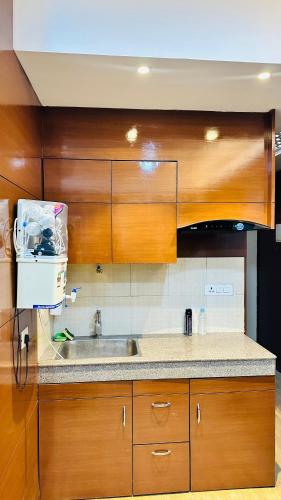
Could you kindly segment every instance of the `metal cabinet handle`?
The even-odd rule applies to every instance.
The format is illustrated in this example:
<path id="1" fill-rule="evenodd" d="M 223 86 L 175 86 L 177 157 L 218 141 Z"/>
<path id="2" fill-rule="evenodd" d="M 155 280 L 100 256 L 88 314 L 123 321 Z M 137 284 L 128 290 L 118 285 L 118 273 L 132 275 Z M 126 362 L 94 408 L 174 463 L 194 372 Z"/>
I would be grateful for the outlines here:
<path id="1" fill-rule="evenodd" d="M 171 454 L 172 453 L 171 450 L 157 450 L 150 452 L 153 454 L 151 455 L 158 456 L 166 456 Z"/>
<path id="2" fill-rule="evenodd" d="M 123 409 L 123 413 L 122 411 L 123 419 L 122 423 L 124 428 L 126 427 L 126 407 L 124 404 Z"/>
<path id="3" fill-rule="evenodd" d="M 198 403 L 197 406 L 197 424 L 200 424 L 201 420 L 201 414 L 200 403 Z"/>
<path id="4" fill-rule="evenodd" d="M 171 402 L 154 402 L 150 405 L 154 408 L 166 408 L 171 406 Z"/>

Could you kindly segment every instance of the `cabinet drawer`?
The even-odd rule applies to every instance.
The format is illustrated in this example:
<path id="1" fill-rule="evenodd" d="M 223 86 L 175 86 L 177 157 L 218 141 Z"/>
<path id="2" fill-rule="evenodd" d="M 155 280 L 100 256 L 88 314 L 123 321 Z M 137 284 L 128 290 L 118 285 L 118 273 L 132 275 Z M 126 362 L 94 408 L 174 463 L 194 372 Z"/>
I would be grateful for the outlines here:
<path id="1" fill-rule="evenodd" d="M 190 490 L 189 465 L 189 443 L 170 443 L 165 445 L 138 445 L 134 446 L 133 457 L 134 462 L 133 483 L 133 494 L 138 495 L 177 492 L 182 492 Z"/>
<path id="2" fill-rule="evenodd" d="M 133 397 L 134 424 L 133 427 L 133 442 L 136 444 L 157 443 L 178 442 L 189 441 L 189 411 L 188 396 L 179 394 L 160 394 L 162 395 L 140 396 Z"/>
<path id="3" fill-rule="evenodd" d="M 181 394 L 189 392 L 189 379 L 164 379 L 162 380 L 142 380 L 133 382 L 133 395 L 164 394 Z"/>

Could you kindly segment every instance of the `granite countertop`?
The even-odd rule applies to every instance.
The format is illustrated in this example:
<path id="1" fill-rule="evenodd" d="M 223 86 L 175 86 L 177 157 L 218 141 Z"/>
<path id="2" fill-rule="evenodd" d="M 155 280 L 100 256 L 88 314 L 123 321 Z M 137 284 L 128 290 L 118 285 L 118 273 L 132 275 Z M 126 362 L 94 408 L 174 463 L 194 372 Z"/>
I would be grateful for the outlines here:
<path id="1" fill-rule="evenodd" d="M 170 378 L 188 378 L 271 375 L 275 374 L 275 356 L 245 335 L 241 333 L 215 333 L 202 336 L 196 335 L 189 337 L 181 335 L 169 335 L 157 336 L 149 335 L 138 339 L 139 355 L 130 357 L 74 359 L 54 359 L 54 353 L 46 352 L 39 361 L 40 383 L 79 382 L 110 380 L 120 380 Z"/>

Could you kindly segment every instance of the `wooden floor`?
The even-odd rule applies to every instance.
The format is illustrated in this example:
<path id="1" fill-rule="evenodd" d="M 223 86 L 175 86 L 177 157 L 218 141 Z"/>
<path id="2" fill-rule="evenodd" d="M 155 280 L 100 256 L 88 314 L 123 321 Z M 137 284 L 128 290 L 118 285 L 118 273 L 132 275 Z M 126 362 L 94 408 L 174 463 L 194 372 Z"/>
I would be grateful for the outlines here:
<path id="1" fill-rule="evenodd" d="M 248 490 L 231 490 L 197 493 L 167 494 L 148 496 L 133 497 L 138 500 L 281 500 L 281 374 L 279 373 L 276 377 L 276 487 L 274 488 L 246 489 Z M 131 497 L 119 499 L 122 500 L 129 500 Z"/>

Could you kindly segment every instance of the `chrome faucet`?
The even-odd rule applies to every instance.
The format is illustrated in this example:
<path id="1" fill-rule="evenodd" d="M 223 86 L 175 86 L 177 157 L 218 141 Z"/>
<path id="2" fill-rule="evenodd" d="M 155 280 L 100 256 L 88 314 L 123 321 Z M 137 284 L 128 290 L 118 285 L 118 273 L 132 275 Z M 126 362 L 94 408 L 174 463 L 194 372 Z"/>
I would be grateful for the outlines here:
<path id="1" fill-rule="evenodd" d="M 95 327 L 94 332 L 95 330 L 95 336 L 101 336 L 102 334 L 102 327 L 101 314 L 101 310 L 99 309 L 96 310 L 95 319 L 95 324 L 94 322 Z"/>

